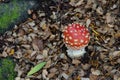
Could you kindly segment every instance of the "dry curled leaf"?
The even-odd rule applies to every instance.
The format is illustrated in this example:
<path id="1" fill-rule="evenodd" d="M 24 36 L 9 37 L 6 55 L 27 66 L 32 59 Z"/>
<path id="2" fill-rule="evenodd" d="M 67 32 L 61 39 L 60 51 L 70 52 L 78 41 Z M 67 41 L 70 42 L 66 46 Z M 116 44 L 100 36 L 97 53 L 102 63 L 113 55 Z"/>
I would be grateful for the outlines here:
<path id="1" fill-rule="evenodd" d="M 73 59 L 72 62 L 72 64 L 78 65 L 80 62 L 81 64 L 80 60 L 76 59 Z"/>
<path id="2" fill-rule="evenodd" d="M 98 76 L 96 75 L 90 74 L 90 80 L 98 80 Z"/>
<path id="3" fill-rule="evenodd" d="M 114 51 L 114 52 L 109 54 L 109 56 L 114 58 L 115 57 L 120 56 L 120 51 Z"/>
<path id="4" fill-rule="evenodd" d="M 40 39 L 37 38 L 33 39 L 32 45 L 34 50 L 40 51 L 43 50 L 43 41 Z"/>
<path id="5" fill-rule="evenodd" d="M 47 80 L 48 71 L 45 69 L 42 71 L 42 75 L 43 79 Z"/>
<path id="6" fill-rule="evenodd" d="M 53 78 L 55 75 L 55 73 L 51 72 L 53 73 L 49 73 L 48 76 L 48 78 Z"/>
<path id="7" fill-rule="evenodd" d="M 23 29 L 19 29 L 18 36 L 22 36 L 25 35 L 25 31 Z"/>

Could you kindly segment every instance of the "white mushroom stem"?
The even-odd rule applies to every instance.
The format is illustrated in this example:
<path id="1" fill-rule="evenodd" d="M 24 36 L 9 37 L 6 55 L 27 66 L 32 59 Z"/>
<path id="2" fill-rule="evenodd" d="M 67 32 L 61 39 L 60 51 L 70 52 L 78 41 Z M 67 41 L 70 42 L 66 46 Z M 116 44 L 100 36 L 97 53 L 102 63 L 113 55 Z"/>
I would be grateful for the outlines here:
<path id="1" fill-rule="evenodd" d="M 78 50 L 73 49 L 69 48 L 68 47 L 67 53 L 69 57 L 74 58 L 78 58 L 84 55 L 86 51 L 85 52 L 85 47 L 81 48 Z"/>

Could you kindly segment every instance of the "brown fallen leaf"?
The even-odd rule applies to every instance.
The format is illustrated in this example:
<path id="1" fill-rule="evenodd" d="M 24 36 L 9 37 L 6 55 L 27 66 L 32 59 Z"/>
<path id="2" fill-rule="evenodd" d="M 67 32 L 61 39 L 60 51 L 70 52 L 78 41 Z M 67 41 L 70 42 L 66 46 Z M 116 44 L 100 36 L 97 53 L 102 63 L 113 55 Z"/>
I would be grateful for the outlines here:
<path id="1" fill-rule="evenodd" d="M 90 80 L 98 80 L 98 76 L 96 75 L 90 74 Z"/>
<path id="2" fill-rule="evenodd" d="M 43 39 L 46 40 L 51 34 L 51 32 L 48 26 L 47 27 L 44 32 L 43 35 L 44 33 Z"/>
<path id="3" fill-rule="evenodd" d="M 36 19 L 37 17 L 37 16 L 34 12 L 32 15 L 32 19 Z"/>
<path id="4" fill-rule="evenodd" d="M 75 69 L 75 67 L 74 66 L 70 66 L 68 70 L 69 72 L 70 75 Z"/>
<path id="5" fill-rule="evenodd" d="M 48 60 L 44 68 L 49 68 L 52 63 L 51 60 L 52 59 Z"/>
<path id="6" fill-rule="evenodd" d="M 41 51 L 43 50 L 43 41 L 41 39 L 35 38 L 34 40 L 33 38 L 32 46 L 34 50 Z"/>
<path id="7" fill-rule="evenodd" d="M 47 80 L 45 79 L 47 79 L 48 72 L 45 68 L 42 72 L 42 75 L 43 79 Z"/>
<path id="8" fill-rule="evenodd" d="M 55 68 L 51 68 L 50 71 L 52 73 L 54 73 L 58 70 Z"/>
<path id="9" fill-rule="evenodd" d="M 77 64 L 82 63 L 77 59 L 73 59 L 72 62 L 72 64 L 79 65 Z"/>
<path id="10" fill-rule="evenodd" d="M 18 36 L 22 36 L 25 35 L 25 31 L 23 29 L 19 29 Z"/>
<path id="11" fill-rule="evenodd" d="M 115 38 L 120 38 L 120 32 L 118 32 L 115 34 Z"/>
<path id="12" fill-rule="evenodd" d="M 55 75 L 55 73 L 51 72 L 53 73 L 49 73 L 48 76 L 48 78 L 53 78 Z"/>
<path id="13" fill-rule="evenodd" d="M 120 56 L 120 51 L 115 51 L 111 53 L 110 52 L 109 56 L 114 58 L 115 57 Z"/>

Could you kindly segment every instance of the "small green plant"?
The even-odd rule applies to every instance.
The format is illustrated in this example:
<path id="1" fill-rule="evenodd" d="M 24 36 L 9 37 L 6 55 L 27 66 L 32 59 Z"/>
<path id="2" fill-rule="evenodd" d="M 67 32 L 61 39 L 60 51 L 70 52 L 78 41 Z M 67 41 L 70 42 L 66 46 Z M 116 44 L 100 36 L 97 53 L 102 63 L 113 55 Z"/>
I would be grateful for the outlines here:
<path id="1" fill-rule="evenodd" d="M 27 76 L 29 76 L 35 73 L 41 69 L 43 68 L 46 63 L 47 62 L 42 62 L 32 68 L 28 73 Z"/>
<path id="2" fill-rule="evenodd" d="M 0 59 L 0 80 L 15 80 L 16 74 L 15 70 L 14 72 L 15 64 L 13 60 L 9 58 L 4 58 L 6 59 Z"/>

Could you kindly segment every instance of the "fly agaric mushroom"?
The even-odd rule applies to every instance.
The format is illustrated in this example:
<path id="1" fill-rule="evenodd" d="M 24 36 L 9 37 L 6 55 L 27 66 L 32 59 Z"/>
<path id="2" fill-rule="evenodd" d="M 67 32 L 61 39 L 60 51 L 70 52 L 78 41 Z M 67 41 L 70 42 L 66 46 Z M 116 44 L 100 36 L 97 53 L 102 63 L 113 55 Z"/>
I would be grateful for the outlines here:
<path id="1" fill-rule="evenodd" d="M 63 40 L 65 44 L 68 49 L 67 52 L 69 57 L 74 58 L 78 57 L 83 56 L 86 51 L 85 52 L 85 48 L 88 44 L 90 39 L 90 35 L 88 29 L 84 26 L 77 23 L 74 23 L 70 24 L 66 27 L 65 28 L 63 31 Z"/>

